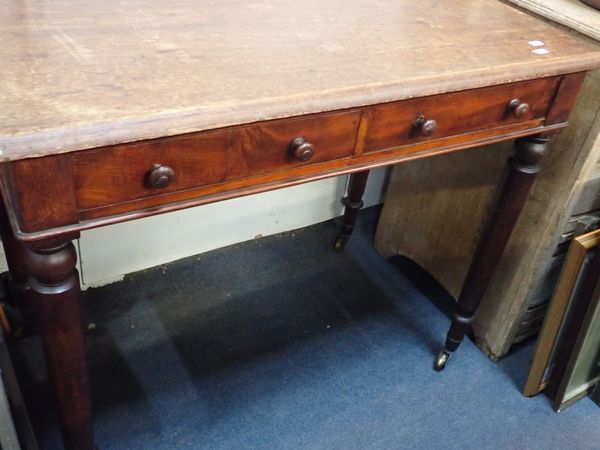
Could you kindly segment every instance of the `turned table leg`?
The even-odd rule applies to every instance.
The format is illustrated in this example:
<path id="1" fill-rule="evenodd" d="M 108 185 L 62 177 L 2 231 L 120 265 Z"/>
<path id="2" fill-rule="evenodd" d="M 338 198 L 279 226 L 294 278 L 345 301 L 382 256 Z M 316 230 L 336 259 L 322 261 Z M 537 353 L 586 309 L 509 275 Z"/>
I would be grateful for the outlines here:
<path id="1" fill-rule="evenodd" d="M 342 251 L 351 235 L 355 226 L 359 211 L 363 207 L 363 203 L 362 199 L 369 175 L 369 170 L 350 174 L 350 176 L 347 194 L 341 201 L 345 208 L 342 225 L 341 229 L 336 239 L 334 246 L 335 251 Z"/>
<path id="2" fill-rule="evenodd" d="M 63 441 L 67 450 L 90 450 L 94 449 L 91 416 L 91 403 L 84 336 L 80 313 L 80 289 L 78 275 L 75 267 L 77 258 L 74 246 L 70 240 L 43 242 L 33 244 L 26 249 L 25 261 L 30 277 L 31 296 L 37 311 L 37 315 L 45 352 L 50 382 L 55 394 Z"/>
<path id="3" fill-rule="evenodd" d="M 444 349 L 438 354 L 434 367 L 437 371 L 442 370 L 453 352 L 457 350 L 473 320 L 476 311 L 483 297 L 504 249 L 525 203 L 539 169 L 539 163 L 546 149 L 547 138 L 538 135 L 517 139 L 514 146 L 514 156 L 508 160 L 507 168 L 492 212 L 478 244 L 467 274 L 456 308 L 453 314 L 452 323 L 448 333 Z"/>

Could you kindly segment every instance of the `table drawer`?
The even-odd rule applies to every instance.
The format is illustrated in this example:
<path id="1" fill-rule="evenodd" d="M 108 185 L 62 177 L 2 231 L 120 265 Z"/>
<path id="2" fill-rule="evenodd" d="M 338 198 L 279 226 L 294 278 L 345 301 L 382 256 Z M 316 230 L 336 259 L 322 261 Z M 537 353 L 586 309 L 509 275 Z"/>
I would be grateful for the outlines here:
<path id="1" fill-rule="evenodd" d="M 365 121 L 363 152 L 372 152 L 459 135 L 465 133 L 507 126 L 527 128 L 531 126 L 531 120 L 540 119 L 546 116 L 559 82 L 559 78 L 555 77 L 498 86 L 489 87 L 379 105 L 368 110 L 365 116 Z"/>
<path id="2" fill-rule="evenodd" d="M 142 143 L 77 152 L 73 156 L 76 197 L 79 209 L 89 209 L 171 192 L 186 190 L 243 178 L 352 156 L 354 148 L 360 115 L 360 111 L 347 112 L 278 120 L 222 130 L 155 140 Z"/>
<path id="3" fill-rule="evenodd" d="M 75 186 L 78 208 L 84 209 L 107 205 L 197 186 L 216 183 L 243 176 L 246 174 L 241 148 L 241 143 L 239 130 L 232 129 L 223 131 L 176 137 L 114 147 L 97 149 L 74 153 L 73 160 Z M 150 181 L 151 173 L 156 173 L 156 166 L 172 171 L 172 179 L 163 179 L 162 187 L 154 187 Z"/>
<path id="4" fill-rule="evenodd" d="M 354 110 L 340 113 L 326 114 L 297 119 L 286 119 L 256 124 L 242 129 L 242 133 L 244 160 L 248 169 L 249 174 L 254 175 L 265 173 L 289 167 L 297 167 L 301 160 L 303 149 L 312 150 L 312 154 L 307 162 L 312 163 L 322 162 L 349 157 L 353 155 L 361 114 L 360 110 Z M 297 142 L 306 142 L 311 148 L 306 145 L 294 153 L 294 148 L 290 148 L 290 142 L 296 138 L 301 138 Z"/>

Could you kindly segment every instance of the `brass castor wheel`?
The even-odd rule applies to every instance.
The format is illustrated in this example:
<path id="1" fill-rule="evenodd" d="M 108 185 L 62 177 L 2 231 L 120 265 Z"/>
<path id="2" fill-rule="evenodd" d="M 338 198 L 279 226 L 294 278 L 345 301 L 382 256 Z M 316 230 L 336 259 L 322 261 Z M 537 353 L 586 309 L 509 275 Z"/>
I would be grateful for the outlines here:
<path id="1" fill-rule="evenodd" d="M 444 369 L 448 361 L 451 357 L 452 355 L 453 354 L 445 349 L 443 349 L 438 355 L 434 363 L 434 370 L 438 372 Z"/>
<path id="2" fill-rule="evenodd" d="M 334 244 L 334 249 L 336 252 L 340 252 L 344 249 L 349 238 L 346 236 L 339 235 L 336 239 L 336 240 Z"/>

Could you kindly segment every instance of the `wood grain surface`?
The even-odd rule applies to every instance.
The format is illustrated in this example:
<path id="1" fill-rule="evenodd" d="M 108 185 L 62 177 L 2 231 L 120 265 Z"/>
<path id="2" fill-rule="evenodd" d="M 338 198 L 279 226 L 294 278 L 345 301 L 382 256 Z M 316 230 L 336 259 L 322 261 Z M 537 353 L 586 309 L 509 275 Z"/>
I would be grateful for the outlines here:
<path id="1" fill-rule="evenodd" d="M 246 2 L 195 0 L 106 0 L 99 2 L 46 1 L 42 2 L 0 2 L 0 161 L 47 155 L 285 117 L 327 111 L 587 70 L 600 65 L 600 53 L 595 45 L 576 39 L 497 0 L 462 0 L 440 1 L 379 0 L 373 3 L 355 0 L 251 0 Z M 544 42 L 542 46 L 531 46 L 532 41 Z M 532 53 L 542 48 L 548 52 Z"/>
<path id="2" fill-rule="evenodd" d="M 543 118 L 546 114 L 561 77 L 551 77 L 537 80 L 445 94 L 397 102 L 388 103 L 365 109 L 363 120 L 367 122 L 363 152 L 377 151 L 398 146 L 412 144 L 421 140 L 450 136 L 480 130 L 520 123 L 526 126 L 527 120 Z M 431 136 L 421 136 L 414 126 L 415 118 L 422 113 L 426 118 L 435 120 L 437 127 Z M 522 117 L 515 118 L 507 106 L 511 99 L 518 99 L 529 104 L 529 112 Z"/>
<path id="3" fill-rule="evenodd" d="M 226 130 L 187 135 L 183 138 L 169 138 L 79 152 L 73 155 L 75 188 L 79 209 L 85 209 L 204 186 L 326 161 L 351 157 L 361 111 L 347 113 L 319 115 L 308 118 L 271 121 L 264 125 L 230 128 Z M 169 186 L 157 189 L 146 182 L 148 172 L 155 163 L 168 165 L 175 171 L 175 179 Z M 315 154 L 309 161 L 303 162 L 295 160 L 288 150 L 289 143 L 297 136 L 304 136 L 315 147 Z"/>

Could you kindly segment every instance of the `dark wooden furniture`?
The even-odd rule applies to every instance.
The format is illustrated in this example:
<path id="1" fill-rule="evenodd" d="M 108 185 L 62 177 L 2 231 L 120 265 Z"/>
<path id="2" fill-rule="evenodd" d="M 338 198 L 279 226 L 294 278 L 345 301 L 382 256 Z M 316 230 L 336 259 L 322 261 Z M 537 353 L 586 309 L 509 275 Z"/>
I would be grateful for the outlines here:
<path id="1" fill-rule="evenodd" d="M 475 256 L 443 351 L 435 365 L 439 370 L 462 340 L 538 170 L 548 135 L 563 128 L 587 70 L 600 66 L 600 52 L 590 44 L 576 39 L 494 0 L 421 1 L 383 0 L 376 3 L 342 0 L 235 2 L 145 1 L 139 10 L 125 11 L 117 0 L 67 3 L 53 0 L 42 2 L 5 2 L 0 5 L 0 60 L 4 61 L 0 79 L 0 178 L 4 210 L 2 236 L 16 286 L 36 307 L 66 448 L 88 450 L 94 447 L 84 339 L 80 321 L 79 288 L 73 239 L 87 229 L 338 175 L 351 174 L 344 225 L 335 247 L 341 251 L 353 228 L 369 169 L 509 139 L 518 139 L 494 212 Z"/>

